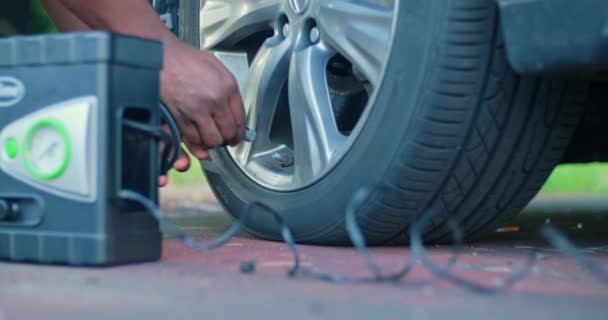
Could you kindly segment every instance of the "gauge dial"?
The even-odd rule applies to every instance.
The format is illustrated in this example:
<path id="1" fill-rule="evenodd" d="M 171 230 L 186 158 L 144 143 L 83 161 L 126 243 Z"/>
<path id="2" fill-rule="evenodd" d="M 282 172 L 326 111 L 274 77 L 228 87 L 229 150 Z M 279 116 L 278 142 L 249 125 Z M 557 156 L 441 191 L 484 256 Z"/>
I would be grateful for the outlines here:
<path id="1" fill-rule="evenodd" d="M 38 122 L 29 129 L 25 138 L 24 153 L 24 162 L 27 169 L 32 176 L 39 179 L 48 180 L 56 178 L 64 172 L 68 165 L 70 157 L 70 140 L 67 131 L 63 125 L 58 121 L 50 119 L 46 119 Z"/>

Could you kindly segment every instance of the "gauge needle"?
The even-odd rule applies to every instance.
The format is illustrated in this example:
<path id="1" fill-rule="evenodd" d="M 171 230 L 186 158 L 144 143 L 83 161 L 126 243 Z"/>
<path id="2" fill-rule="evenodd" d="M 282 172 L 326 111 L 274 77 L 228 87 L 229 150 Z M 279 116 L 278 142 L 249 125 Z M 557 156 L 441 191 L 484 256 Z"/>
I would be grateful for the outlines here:
<path id="1" fill-rule="evenodd" d="M 55 141 L 47 147 L 45 151 L 40 154 L 39 159 L 40 160 L 46 156 L 52 154 L 57 146 L 58 146 L 58 142 Z"/>

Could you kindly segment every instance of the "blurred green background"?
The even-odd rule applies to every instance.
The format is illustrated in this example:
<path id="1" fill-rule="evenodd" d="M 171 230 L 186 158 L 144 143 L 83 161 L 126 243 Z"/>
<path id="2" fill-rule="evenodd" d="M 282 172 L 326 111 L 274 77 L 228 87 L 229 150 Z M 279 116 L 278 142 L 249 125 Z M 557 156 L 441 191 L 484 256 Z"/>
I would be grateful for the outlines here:
<path id="1" fill-rule="evenodd" d="M 579 194 L 608 195 L 608 164 L 604 163 L 592 163 L 588 164 L 568 164 L 559 166 L 553 173 L 543 188 L 541 192 L 548 194 L 564 195 Z"/>
<path id="2" fill-rule="evenodd" d="M 608 164 L 591 163 L 589 164 L 571 164 L 559 166 L 553 173 L 542 189 L 542 193 L 547 195 L 608 194 Z M 0 4 L 0 34 L 52 32 L 56 30 L 40 6 L 38 0 L 2 0 Z M 178 173 L 173 171 L 169 174 L 171 183 L 179 185 L 199 184 L 204 181 L 200 165 L 197 161 L 193 161 L 191 169 L 186 173 Z"/>
<path id="3" fill-rule="evenodd" d="M 546 183 L 541 191 L 542 195 L 562 196 L 588 194 L 597 195 L 608 195 L 608 163 L 590 163 L 588 164 L 567 164 L 558 166 L 554 171 Z M 193 161 L 193 165 L 189 171 L 185 173 L 179 173 L 172 170 L 169 174 L 170 183 L 181 185 L 194 184 L 199 184 L 204 181 L 204 177 L 201 172 L 202 170 L 198 162 Z"/>
<path id="4" fill-rule="evenodd" d="M 4 35 L 8 35 L 16 33 L 30 34 L 44 32 L 52 32 L 56 30 L 48 18 L 40 5 L 39 0 L 0 0 L 0 36 Z"/>

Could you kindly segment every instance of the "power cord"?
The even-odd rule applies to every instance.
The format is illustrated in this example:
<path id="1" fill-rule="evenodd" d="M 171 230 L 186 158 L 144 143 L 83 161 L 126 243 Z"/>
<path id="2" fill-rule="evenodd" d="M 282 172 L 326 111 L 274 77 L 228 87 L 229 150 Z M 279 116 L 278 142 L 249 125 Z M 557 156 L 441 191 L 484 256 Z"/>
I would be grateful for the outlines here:
<path id="1" fill-rule="evenodd" d="M 145 133 L 151 136 L 156 140 L 162 141 L 163 145 L 163 149 L 161 153 L 160 169 L 161 175 L 166 175 L 169 170 L 173 167 L 179 156 L 181 143 L 181 138 L 176 122 L 165 105 L 161 102 L 160 107 L 160 114 L 162 121 L 166 124 L 169 129 L 170 133 L 168 133 L 160 127 L 149 124 L 127 119 L 123 119 L 123 124 L 125 127 Z"/>
<path id="2" fill-rule="evenodd" d="M 551 225 L 544 225 L 541 229 L 541 234 L 551 245 L 576 262 L 582 267 L 587 270 L 600 280 L 608 284 L 608 270 L 591 260 L 584 254 L 562 233 L 558 229 Z"/>
<path id="3" fill-rule="evenodd" d="M 386 275 L 380 266 L 374 262 L 371 256 L 363 233 L 357 221 L 356 213 L 369 198 L 371 191 L 380 187 L 363 187 L 354 193 L 345 210 L 345 221 L 348 235 L 355 249 L 363 259 L 371 275 L 364 277 L 353 277 L 338 273 L 322 272 L 303 267 L 294 237 L 287 223 L 279 213 L 262 202 L 251 202 L 244 208 L 237 221 L 232 225 L 219 237 L 209 242 L 202 242 L 195 239 L 170 220 L 155 202 L 132 190 L 121 190 L 117 196 L 122 199 L 138 203 L 160 223 L 167 231 L 193 250 L 213 250 L 221 247 L 230 241 L 241 231 L 254 213 L 259 212 L 270 215 L 280 228 L 282 238 L 293 255 L 293 264 L 288 270 L 288 277 L 307 277 L 333 283 L 351 284 L 358 283 L 391 283 L 420 286 L 428 285 L 437 280 L 446 280 L 457 286 L 482 294 L 495 294 L 506 290 L 526 277 L 536 262 L 537 250 L 531 250 L 523 264 L 509 275 L 497 281 L 493 287 L 456 275 L 453 270 L 461 256 L 464 239 L 462 229 L 454 217 L 448 216 L 446 223 L 450 231 L 453 243 L 451 256 L 443 266 L 435 264 L 426 253 L 423 238 L 423 230 L 437 215 L 439 210 L 435 208 L 426 209 L 414 220 L 409 229 L 410 252 L 402 268 L 396 272 Z M 129 120 L 124 121 L 124 126 L 150 134 L 153 137 L 163 141 L 164 146 L 161 163 L 162 173 L 171 168 L 179 155 L 181 142 L 177 126 L 170 113 L 165 106 L 161 104 L 161 117 L 169 128 L 170 137 L 163 129 Z M 546 225 L 541 230 L 540 234 L 546 241 L 608 285 L 608 271 L 581 253 L 571 241 L 554 227 Z M 418 262 L 432 274 L 433 278 L 420 281 L 404 281 Z M 252 131 L 247 131 L 250 139 L 255 137 Z"/>
<path id="4" fill-rule="evenodd" d="M 300 256 L 297 250 L 294 238 L 289 228 L 282 217 L 275 211 L 262 203 L 254 202 L 248 204 L 243 211 L 238 220 L 231 225 L 221 236 L 209 242 L 202 242 L 195 239 L 170 220 L 160 208 L 151 200 L 139 193 L 131 190 L 121 190 L 118 195 L 120 199 L 133 201 L 143 206 L 147 212 L 151 214 L 171 235 L 175 236 L 191 249 L 196 250 L 211 250 L 219 248 L 231 241 L 243 228 L 256 209 L 272 216 L 281 229 L 282 240 L 287 244 L 293 256 L 293 264 L 287 273 L 291 276 L 297 274 L 300 267 Z"/>
<path id="5" fill-rule="evenodd" d="M 171 150 L 171 157 L 169 157 L 166 164 L 168 167 L 166 170 L 161 172 L 166 174 L 166 173 L 174 164 L 177 160 L 180 154 L 181 142 L 181 136 L 176 123 L 173 117 L 168 109 L 165 104 L 161 102 L 160 105 L 160 110 L 161 118 L 168 127 L 170 131 L 171 142 L 165 142 L 165 150 Z"/>

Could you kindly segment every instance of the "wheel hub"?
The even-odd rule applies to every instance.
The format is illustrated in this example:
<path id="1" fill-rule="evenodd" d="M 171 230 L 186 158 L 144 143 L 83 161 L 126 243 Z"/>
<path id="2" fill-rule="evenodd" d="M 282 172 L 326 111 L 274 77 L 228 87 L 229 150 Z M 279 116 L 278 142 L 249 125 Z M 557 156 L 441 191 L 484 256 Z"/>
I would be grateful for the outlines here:
<path id="1" fill-rule="evenodd" d="M 281 14 L 278 20 L 278 23 L 283 25 L 281 30 L 284 37 L 289 38 L 292 43 L 292 52 L 298 48 L 304 46 L 317 44 L 321 39 L 321 35 L 316 25 L 315 14 L 314 8 L 318 6 L 316 2 L 320 0 L 282 0 L 282 5 L 280 10 Z"/>
<path id="2" fill-rule="evenodd" d="M 228 150 L 236 164 L 254 181 L 272 190 L 289 191 L 300 189 L 318 181 L 336 165 L 352 146 L 371 109 L 374 90 L 379 86 L 390 48 L 393 31 L 393 21 L 398 7 L 395 0 L 208 0 L 201 12 L 201 43 L 204 49 L 220 50 L 215 53 L 238 78 L 248 117 L 248 126 L 258 132 L 258 139 L 252 143 L 245 142 Z M 248 52 L 255 48 L 253 61 L 247 60 L 247 55 L 233 52 L 244 48 Z M 266 38 L 256 45 L 250 42 L 261 34 Z"/>

